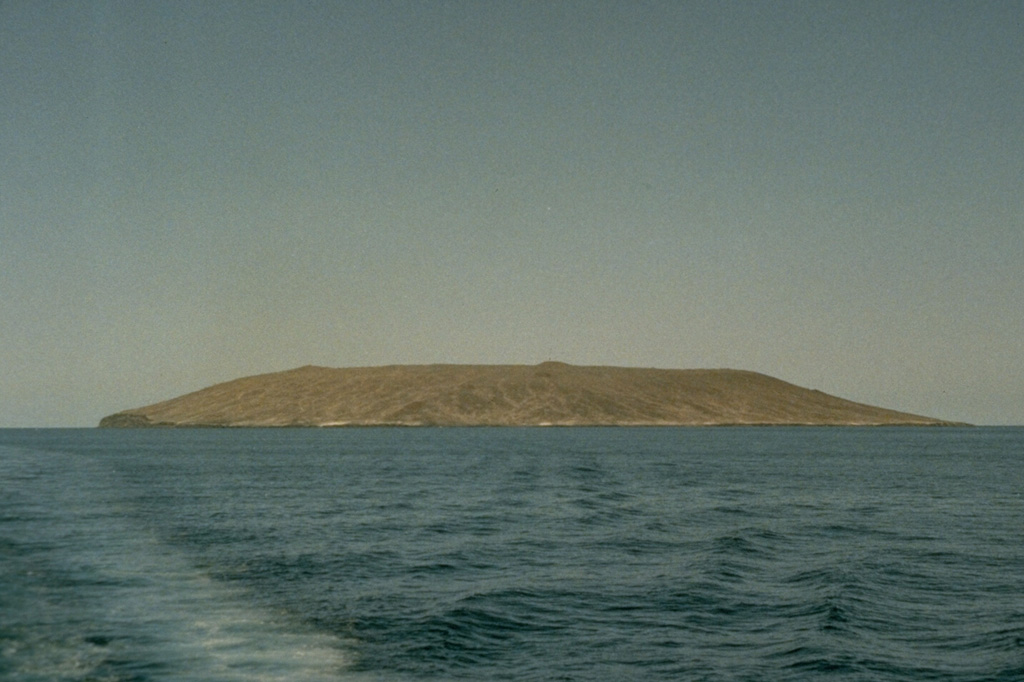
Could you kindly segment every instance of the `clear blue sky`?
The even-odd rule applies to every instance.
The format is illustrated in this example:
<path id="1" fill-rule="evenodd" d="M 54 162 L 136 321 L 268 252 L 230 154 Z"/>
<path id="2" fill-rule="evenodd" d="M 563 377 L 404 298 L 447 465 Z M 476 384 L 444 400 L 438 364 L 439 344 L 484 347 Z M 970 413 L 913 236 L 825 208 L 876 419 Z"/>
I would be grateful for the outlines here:
<path id="1" fill-rule="evenodd" d="M 575 364 L 750 369 L 855 400 L 939 417 L 988 424 L 1024 422 L 1024 2 L 443 2 L 135 2 L 0 1 L 0 426 L 82 426 L 120 409 L 147 404 L 228 379 L 311 364 L 340 367 L 400 363 L 533 363 L 553 358 Z"/>

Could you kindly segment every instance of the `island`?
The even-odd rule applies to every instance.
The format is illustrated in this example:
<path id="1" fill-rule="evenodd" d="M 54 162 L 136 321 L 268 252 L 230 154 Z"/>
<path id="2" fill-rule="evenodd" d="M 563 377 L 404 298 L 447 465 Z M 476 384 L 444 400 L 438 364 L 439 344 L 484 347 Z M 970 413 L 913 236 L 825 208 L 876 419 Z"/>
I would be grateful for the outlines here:
<path id="1" fill-rule="evenodd" d="M 853 402 L 752 371 L 725 369 L 665 369 L 571 365 L 559 362 L 546 362 L 536 365 L 400 365 L 348 368 L 304 367 L 232 380 L 147 406 L 125 410 L 102 418 L 99 427 L 343 427 L 366 426 L 697 426 L 726 425 L 952 425 L 946 421 Z"/>

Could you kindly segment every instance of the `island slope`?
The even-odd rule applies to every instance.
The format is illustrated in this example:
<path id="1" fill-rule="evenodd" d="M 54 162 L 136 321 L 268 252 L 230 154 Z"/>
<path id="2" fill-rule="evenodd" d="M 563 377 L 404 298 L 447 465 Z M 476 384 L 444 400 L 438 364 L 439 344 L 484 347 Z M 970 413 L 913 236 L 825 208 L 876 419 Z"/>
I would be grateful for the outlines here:
<path id="1" fill-rule="evenodd" d="M 945 425 L 949 422 L 849 401 L 754 372 L 728 369 L 694 370 L 575 366 L 554 361 L 535 365 L 401 365 L 338 369 L 312 366 L 236 379 L 149 406 L 122 411 L 101 419 L 100 427 L 186 427 L 209 426 L 261 427 L 310 426 L 532 426 L 633 425 L 658 426 L 753 425 Z"/>

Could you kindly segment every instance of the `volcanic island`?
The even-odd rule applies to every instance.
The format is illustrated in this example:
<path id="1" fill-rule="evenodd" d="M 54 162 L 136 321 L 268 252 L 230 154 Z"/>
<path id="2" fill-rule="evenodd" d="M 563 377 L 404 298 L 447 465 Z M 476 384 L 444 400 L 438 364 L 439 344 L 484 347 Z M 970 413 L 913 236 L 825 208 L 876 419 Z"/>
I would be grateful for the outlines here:
<path id="1" fill-rule="evenodd" d="M 946 421 L 858 403 L 799 386 L 756 372 L 730 369 L 663 369 L 574 365 L 550 361 L 535 365 L 397 365 L 349 368 L 304 367 L 232 380 L 148 406 L 125 410 L 102 418 L 99 427 L 345 427 L 368 426 L 679 426 L 778 425 L 864 426 L 873 425 L 955 425 Z"/>

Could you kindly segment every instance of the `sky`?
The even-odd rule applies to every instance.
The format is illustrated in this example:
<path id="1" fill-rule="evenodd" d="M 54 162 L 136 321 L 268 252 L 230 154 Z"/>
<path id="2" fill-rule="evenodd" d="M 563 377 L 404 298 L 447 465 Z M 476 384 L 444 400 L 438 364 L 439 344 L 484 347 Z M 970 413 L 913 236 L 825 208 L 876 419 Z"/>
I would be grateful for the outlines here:
<path id="1" fill-rule="evenodd" d="M 0 427 L 93 426 L 106 414 L 163 400 L 222 381 L 310 364 L 334 367 L 432 363 L 532 364 L 551 359 L 585 365 L 749 369 L 860 402 L 976 424 L 1024 424 L 1024 4 L 1013 2 L 471 1 L 208 2 L 0 0 Z"/>

